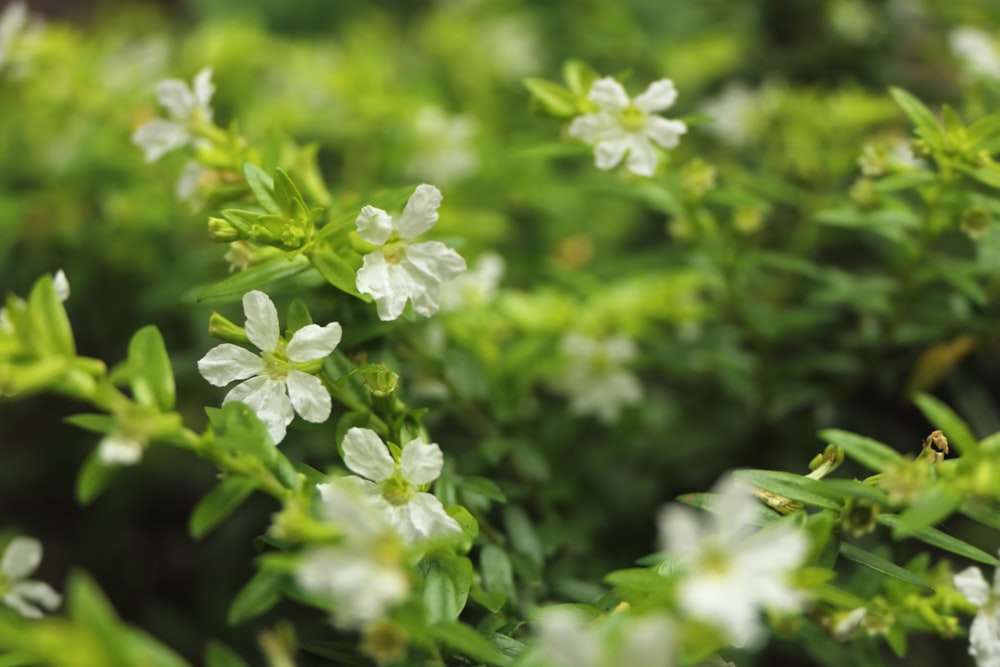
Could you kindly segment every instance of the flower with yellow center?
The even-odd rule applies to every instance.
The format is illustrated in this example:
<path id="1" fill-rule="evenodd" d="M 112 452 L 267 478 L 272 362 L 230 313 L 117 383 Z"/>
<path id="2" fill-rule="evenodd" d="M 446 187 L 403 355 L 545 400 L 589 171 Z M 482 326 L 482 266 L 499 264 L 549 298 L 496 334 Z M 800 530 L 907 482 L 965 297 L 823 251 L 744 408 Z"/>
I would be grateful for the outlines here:
<path id="1" fill-rule="evenodd" d="M 593 83 L 588 98 L 600 110 L 574 119 L 568 130 L 569 135 L 595 146 L 595 162 L 598 169 L 610 170 L 626 159 L 626 168 L 635 174 L 648 177 L 653 176 L 657 163 L 657 157 L 651 141 L 667 149 L 675 147 L 687 128 L 683 122 L 664 118 L 655 114 L 672 106 L 678 94 L 670 79 L 661 79 L 650 84 L 645 91 L 633 99 L 629 98 L 623 86 L 612 77 L 605 77 Z"/>
<path id="2" fill-rule="evenodd" d="M 439 477 L 443 464 L 443 455 L 438 445 L 414 439 L 403 446 L 399 462 L 394 460 L 387 446 L 375 432 L 369 429 L 354 427 L 347 431 L 343 441 L 344 459 L 348 468 L 359 475 L 346 478 L 359 487 L 372 503 L 384 512 L 392 526 L 410 543 L 457 533 L 462 531 L 456 521 L 445 512 L 442 504 L 435 496 L 422 490 Z M 319 485 L 321 494 L 325 493 L 323 485 Z"/>

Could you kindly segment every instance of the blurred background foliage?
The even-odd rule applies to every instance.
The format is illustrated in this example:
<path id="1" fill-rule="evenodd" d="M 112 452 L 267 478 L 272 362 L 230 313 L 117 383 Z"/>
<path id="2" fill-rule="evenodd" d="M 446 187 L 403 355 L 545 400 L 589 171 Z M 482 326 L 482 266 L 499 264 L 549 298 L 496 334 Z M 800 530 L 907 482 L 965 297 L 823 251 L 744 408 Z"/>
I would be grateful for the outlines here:
<path id="1" fill-rule="evenodd" d="M 1000 80 L 972 72 L 948 44 L 955 27 L 972 24 L 1000 36 L 1000 7 L 974 0 L 727 0 L 531 2 L 527 0 L 350 1 L 188 0 L 181 2 L 29 2 L 34 23 L 0 67 L 0 286 L 22 294 L 39 274 L 64 268 L 74 288 L 68 307 L 82 353 L 113 363 L 121 358 L 133 330 L 153 322 L 164 332 L 190 424 L 204 423 L 200 407 L 221 397 L 196 376 L 195 362 L 211 345 L 205 326 L 212 306 L 196 303 L 197 288 L 226 276 L 225 248 L 205 242 L 205 210 L 176 196 L 185 158 L 176 152 L 149 166 L 129 139 L 134 129 L 156 113 L 155 82 L 214 67 L 216 120 L 235 123 L 256 145 L 280 147 L 286 139 L 319 146 L 319 163 L 341 211 L 357 208 L 378 188 L 431 181 L 446 195 L 438 230 L 470 260 L 492 250 L 505 258 L 504 291 L 492 304 L 423 323 L 406 344 L 365 341 L 365 351 L 401 373 L 407 403 L 431 408 L 427 423 L 460 474 L 494 477 L 534 521 L 547 558 L 544 578 L 521 563 L 531 600 L 590 599 L 600 575 L 653 550 L 652 509 L 682 492 L 705 489 L 727 467 L 749 466 L 801 471 L 821 445 L 813 433 L 832 425 L 873 436 L 914 453 L 929 428 L 909 405 L 904 392 L 915 385 L 940 392 L 984 435 L 999 429 L 996 301 L 998 230 L 990 217 L 982 241 L 956 231 L 939 239 L 955 262 L 979 263 L 982 290 L 943 283 L 927 293 L 905 294 L 902 260 L 880 230 L 818 213 L 871 201 L 857 164 L 865 144 L 906 148 L 910 127 L 887 93 L 889 84 L 906 87 L 934 107 L 948 101 L 969 121 L 997 108 Z M 38 536 L 48 549 L 41 578 L 57 582 L 72 563 L 91 571 L 123 615 L 186 654 L 198 655 L 207 637 L 232 635 L 223 625 L 228 601 L 251 573 L 252 539 L 273 507 L 259 498 L 201 543 L 186 535 L 186 514 L 212 481 L 207 467 L 176 453 L 154 450 L 140 468 L 126 471 L 102 499 L 82 510 L 71 500 L 75 472 L 95 439 L 59 421 L 79 408 L 39 397 L 0 407 L 0 524 Z M 566 58 L 584 59 L 603 74 L 627 73 L 626 86 L 635 93 L 655 78 L 672 77 L 681 95 L 670 115 L 711 114 L 716 122 L 693 127 L 670 157 L 665 179 L 688 188 L 705 178 L 739 190 L 725 250 L 730 271 L 706 263 L 676 206 L 619 174 L 598 173 L 586 148 L 558 141 L 558 127 L 531 111 L 523 77 L 557 78 Z M 645 400 L 613 426 L 571 416 L 550 381 L 560 363 L 542 341 L 571 329 L 628 335 L 638 342 Z M 305 430 L 287 444 L 308 461 L 328 462 L 334 447 L 326 431 Z M 335 312 L 338 297 L 319 290 L 304 296 L 315 313 Z M 441 400 L 441 377 L 467 401 Z M 251 646 L 254 628 L 245 628 L 237 645 Z M 907 664 L 935 664 L 914 650 Z M 298 613 L 284 607 L 267 618 Z"/>

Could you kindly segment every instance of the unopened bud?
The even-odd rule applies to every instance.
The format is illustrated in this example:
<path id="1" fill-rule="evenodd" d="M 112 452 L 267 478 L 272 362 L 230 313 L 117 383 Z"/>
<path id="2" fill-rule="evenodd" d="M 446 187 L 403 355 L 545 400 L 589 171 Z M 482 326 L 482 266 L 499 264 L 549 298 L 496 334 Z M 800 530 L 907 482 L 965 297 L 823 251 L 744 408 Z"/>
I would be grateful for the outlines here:
<path id="1" fill-rule="evenodd" d="M 210 317 L 209 324 L 209 335 L 213 337 L 230 343 L 245 344 L 249 342 L 245 329 L 233 323 L 229 320 L 216 312 L 213 312 Z"/>
<path id="2" fill-rule="evenodd" d="M 374 397 L 383 398 L 391 396 L 395 391 L 397 387 L 399 378 L 398 374 L 389 370 L 385 364 L 380 364 L 381 368 L 380 370 L 367 373 L 364 376 L 364 383 Z"/>
<path id="3" fill-rule="evenodd" d="M 239 240 L 244 238 L 238 228 L 229 221 L 222 218 L 210 217 L 208 221 L 208 235 L 211 240 L 217 242 L 230 242 Z"/>

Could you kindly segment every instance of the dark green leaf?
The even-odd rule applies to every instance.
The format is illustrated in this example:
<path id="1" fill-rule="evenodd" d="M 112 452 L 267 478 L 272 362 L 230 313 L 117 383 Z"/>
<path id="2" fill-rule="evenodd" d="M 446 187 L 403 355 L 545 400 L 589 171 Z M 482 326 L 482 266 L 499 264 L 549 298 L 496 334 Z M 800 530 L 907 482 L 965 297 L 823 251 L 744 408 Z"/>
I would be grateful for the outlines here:
<path id="1" fill-rule="evenodd" d="M 289 306 L 286 317 L 286 324 L 288 331 L 295 332 L 314 322 L 306 304 L 299 298 L 295 298 Z"/>
<path id="2" fill-rule="evenodd" d="M 431 636 L 437 641 L 461 653 L 475 661 L 492 665 L 504 666 L 510 663 L 509 658 L 489 640 L 472 628 L 457 621 L 450 621 L 431 626 L 428 630 Z"/>
<path id="3" fill-rule="evenodd" d="M 969 427 L 950 407 L 932 396 L 923 393 L 919 393 L 914 396 L 914 402 L 932 424 L 943 432 L 948 439 L 949 445 L 962 454 L 972 454 L 978 450 L 978 440 Z"/>
<path id="4" fill-rule="evenodd" d="M 879 556 L 847 542 L 841 542 L 840 547 L 840 553 L 847 559 L 880 573 L 925 589 L 933 591 L 933 587 L 923 580 L 907 570 Z"/>
<path id="5" fill-rule="evenodd" d="M 431 623 L 437 623 L 457 619 L 467 601 L 472 580 L 472 564 L 467 558 L 441 553 L 436 555 L 428 555 L 420 564 L 420 569 L 424 577 L 423 602 L 427 616 Z"/>
<path id="6" fill-rule="evenodd" d="M 512 565 L 506 552 L 499 546 L 492 544 L 487 544 L 482 547 L 479 555 L 480 567 L 483 585 L 487 591 L 502 593 L 512 604 L 516 604 L 517 596 L 517 590 L 514 582 Z"/>
<path id="7" fill-rule="evenodd" d="M 76 482 L 76 498 L 79 503 L 85 505 L 94 500 L 107 486 L 119 470 L 119 466 L 104 464 L 100 459 L 96 447 L 85 460 L 78 475 Z"/>
<path id="8" fill-rule="evenodd" d="M 1000 566 L 1000 560 L 983 550 L 957 538 L 951 536 L 935 528 L 927 528 L 912 533 L 908 536 L 931 545 L 971 560 L 996 567 Z M 891 514 L 883 514 L 878 517 L 879 523 L 889 526 L 894 529 L 898 525 L 899 517 Z"/>
<path id="9" fill-rule="evenodd" d="M 227 621 L 232 626 L 239 625 L 264 613 L 275 605 L 281 599 L 281 592 L 285 579 L 283 575 L 266 570 L 259 570 L 237 594 L 230 606 L 227 615 Z"/>
<path id="10" fill-rule="evenodd" d="M 836 491 L 825 487 L 821 482 L 796 474 L 777 471 L 761 470 L 738 470 L 733 473 L 735 478 L 756 487 L 793 500 L 825 509 L 838 510 L 842 504 L 840 494 Z"/>
<path id="11" fill-rule="evenodd" d="M 226 477 L 198 502 L 191 515 L 189 523 L 189 529 L 192 536 L 198 538 L 204 536 L 222 520 L 231 514 L 256 488 L 256 480 L 246 477 Z"/>
<path id="12" fill-rule="evenodd" d="M 461 487 L 463 491 L 474 493 L 485 497 L 500 503 L 505 503 L 507 499 L 505 495 L 498 485 L 493 481 L 487 478 L 481 477 L 464 477 L 461 482 Z"/>
<path id="13" fill-rule="evenodd" d="M 880 472 L 890 465 L 899 462 L 903 459 L 902 455 L 892 448 L 873 439 L 846 431 L 835 429 L 827 429 L 819 432 L 819 437 L 828 442 L 843 448 L 846 454 L 868 468 Z"/>
<path id="14" fill-rule="evenodd" d="M 544 560 L 544 550 L 533 525 L 524 510 L 517 506 L 506 506 L 504 513 L 504 521 L 510 541 L 516 551 L 526 557 L 535 567 L 540 568 Z"/>

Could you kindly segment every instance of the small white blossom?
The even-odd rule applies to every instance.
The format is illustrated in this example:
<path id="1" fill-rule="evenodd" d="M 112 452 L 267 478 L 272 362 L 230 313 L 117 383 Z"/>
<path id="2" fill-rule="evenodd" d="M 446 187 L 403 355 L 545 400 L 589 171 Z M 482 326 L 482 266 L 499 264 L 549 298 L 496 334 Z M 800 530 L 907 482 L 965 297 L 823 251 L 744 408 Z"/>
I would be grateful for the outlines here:
<path id="1" fill-rule="evenodd" d="M 298 330 L 287 343 L 281 336 L 276 308 L 270 298 L 261 291 L 251 291 L 242 298 L 246 319 L 245 327 L 247 338 L 263 352 L 259 355 L 233 344 L 225 343 L 210 350 L 198 363 L 199 372 L 211 384 L 222 387 L 236 380 L 244 380 L 228 393 L 223 402 L 239 401 L 249 405 L 267 427 L 273 442 L 277 444 L 284 438 L 287 426 L 294 418 L 293 409 L 306 421 L 320 423 L 328 419 L 332 407 L 330 395 L 319 378 L 298 368 L 301 364 L 318 361 L 329 355 L 339 344 L 342 333 L 341 326 L 335 322 L 322 326 L 310 324 Z"/>
<path id="2" fill-rule="evenodd" d="M 647 89 L 633 100 L 629 98 L 623 86 L 612 77 L 605 77 L 594 82 L 587 98 L 598 107 L 599 111 L 573 119 L 568 131 L 570 135 L 595 146 L 595 162 L 598 169 L 611 170 L 625 158 L 627 169 L 638 175 L 650 177 L 654 174 L 657 163 L 657 157 L 651 141 L 667 149 L 675 147 L 688 128 L 683 122 L 664 118 L 654 113 L 672 107 L 677 95 L 673 82 L 667 78 L 650 83 Z"/>
<path id="3" fill-rule="evenodd" d="M 484 254 L 479 257 L 474 267 L 443 286 L 441 306 L 443 311 L 456 311 L 479 306 L 489 303 L 495 299 L 498 292 L 500 281 L 503 275 L 505 266 L 504 260 L 499 254 L 490 252 Z"/>
<path id="4" fill-rule="evenodd" d="M 354 628 L 383 617 L 389 608 L 407 598 L 411 584 L 403 566 L 404 548 L 399 536 L 386 521 L 385 517 L 370 504 L 346 478 L 340 478 L 320 486 L 323 501 L 322 510 L 326 518 L 338 524 L 343 533 L 341 542 L 335 545 L 314 548 L 305 552 L 296 571 L 296 577 L 302 588 L 314 594 L 329 597 L 334 607 L 334 623 L 341 628 Z"/>
<path id="5" fill-rule="evenodd" d="M 158 118 L 151 120 L 136 130 L 132 138 L 133 142 L 144 150 L 147 162 L 154 162 L 167 152 L 183 146 L 195 140 L 191 130 L 193 123 L 211 121 L 213 113 L 210 104 L 215 88 L 211 80 L 212 68 L 204 68 L 195 77 L 191 88 L 184 81 L 173 79 L 162 80 L 157 87 L 157 94 L 161 105 L 167 109 L 170 120 Z"/>
<path id="6" fill-rule="evenodd" d="M 978 667 L 1000 667 L 1000 569 L 996 570 L 992 587 L 988 583 L 978 567 L 969 567 L 955 575 L 953 581 L 955 588 L 973 604 L 978 607 L 978 611 L 972 622 L 969 632 L 969 654 L 975 658 Z"/>
<path id="7" fill-rule="evenodd" d="M 542 613 L 537 622 L 538 650 L 548 665 L 555 667 L 668 667 L 674 663 L 674 626 L 668 617 L 658 614 L 636 617 L 615 615 L 600 623 L 595 621 L 588 624 L 580 614 L 567 609 L 555 608 Z"/>
<path id="8" fill-rule="evenodd" d="M 799 566 L 807 551 L 807 539 L 801 532 L 784 525 L 771 526 L 753 534 L 750 519 L 756 508 L 756 503 L 749 491 L 739 486 L 730 478 L 723 478 L 713 490 L 718 496 L 711 514 L 706 516 L 689 507 L 673 504 L 662 509 L 658 521 L 662 549 L 679 557 L 686 574 L 678 580 L 679 603 L 685 614 L 716 624 L 734 646 L 750 645 L 761 637 L 760 611 L 765 609 L 787 613 L 798 610 L 802 601 L 801 594 L 786 581 L 789 573 Z"/>
<path id="9" fill-rule="evenodd" d="M 442 194 L 436 187 L 424 184 L 417 187 L 397 220 L 381 209 L 368 205 L 363 208 L 356 221 L 359 236 L 380 249 L 364 256 L 362 266 L 357 273 L 356 284 L 358 291 L 374 298 L 380 319 L 384 321 L 396 319 L 401 315 L 408 299 L 419 314 L 429 317 L 437 312 L 440 304 L 442 284 L 456 276 L 466 269 L 465 261 L 458 253 L 439 242 L 411 243 L 414 238 L 432 228 L 438 219 L 437 210 L 442 200 Z"/>
<path id="10" fill-rule="evenodd" d="M 970 26 L 961 26 L 953 29 L 948 36 L 949 45 L 953 54 L 959 59 L 969 73 L 975 76 L 987 78 L 1000 78 L 1000 57 L 993 39 L 989 33 L 979 28 Z"/>
<path id="11" fill-rule="evenodd" d="M 141 460 L 146 444 L 144 440 L 127 434 L 116 429 L 104 437 L 99 443 L 98 454 L 100 461 L 106 465 L 134 465 Z"/>
<path id="12" fill-rule="evenodd" d="M 29 575 L 37 569 L 42 557 L 42 545 L 37 539 L 26 537 L 17 537 L 9 543 L 0 562 L 0 595 L 3 603 L 12 608 L 27 618 L 41 618 L 44 611 L 53 611 L 61 605 L 62 597 L 50 585 L 44 582 L 26 579 Z"/>
<path id="13" fill-rule="evenodd" d="M 592 415 L 606 423 L 614 422 L 626 406 L 637 403 L 642 397 L 642 387 L 636 375 L 623 366 L 636 356 L 635 344 L 627 338 L 620 336 L 613 336 L 600 341 L 575 333 L 565 335 L 561 343 L 561 350 L 568 363 L 566 368 L 556 380 L 556 387 L 570 397 L 570 410 L 579 415 Z"/>
<path id="14" fill-rule="evenodd" d="M 393 527 L 410 543 L 461 532 L 458 523 L 445 512 L 442 503 L 433 495 L 421 490 L 439 477 L 443 464 L 443 455 L 437 443 L 427 443 L 414 439 L 404 445 L 399 463 L 394 460 L 387 446 L 375 432 L 369 429 L 353 427 L 347 431 L 343 440 L 344 460 L 348 468 L 359 475 L 346 478 L 359 487 L 370 501 L 384 513 Z M 327 485 L 321 484 L 319 488 L 324 497 L 328 492 Z"/>
<path id="15" fill-rule="evenodd" d="M 462 115 L 448 115 L 440 108 L 431 106 L 420 109 L 415 120 L 415 132 L 419 147 L 416 153 L 407 165 L 406 171 L 412 178 L 426 178 L 445 184 L 474 173 L 478 167 L 478 159 L 470 141 L 475 131 L 475 124 L 469 117 Z"/>

